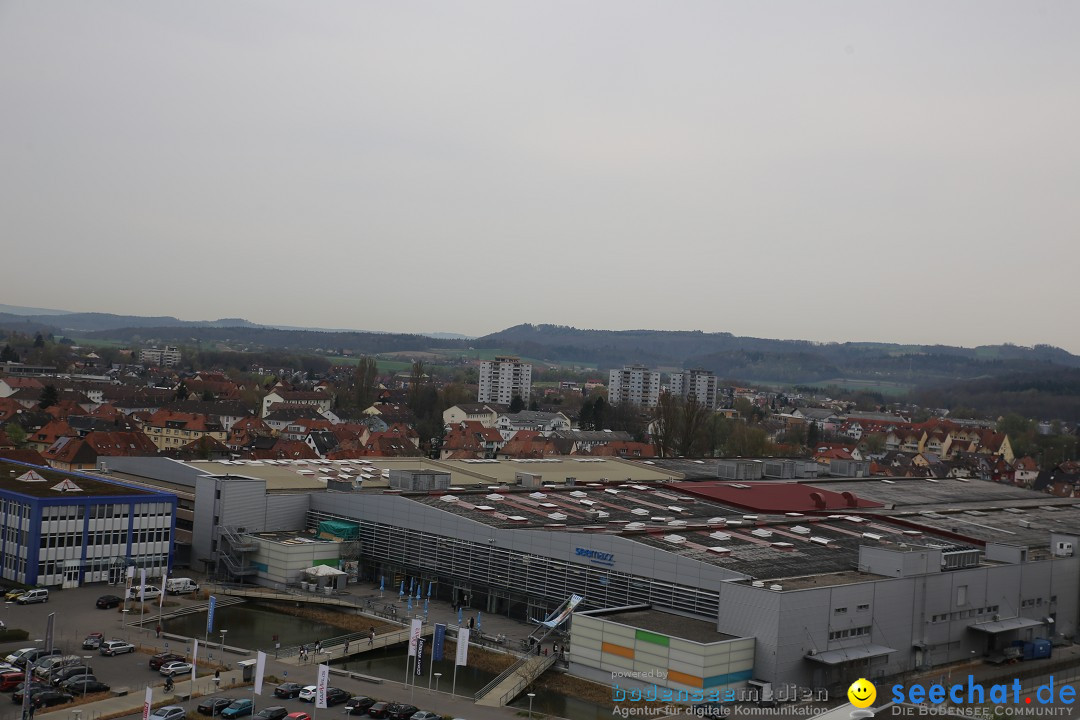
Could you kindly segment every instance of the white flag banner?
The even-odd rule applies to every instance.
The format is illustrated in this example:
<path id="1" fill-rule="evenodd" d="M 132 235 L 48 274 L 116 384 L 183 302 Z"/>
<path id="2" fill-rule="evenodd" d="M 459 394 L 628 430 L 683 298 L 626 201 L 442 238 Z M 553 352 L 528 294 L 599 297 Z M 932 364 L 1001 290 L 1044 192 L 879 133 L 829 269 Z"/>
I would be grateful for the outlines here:
<path id="1" fill-rule="evenodd" d="M 262 693 L 266 658 L 266 654 L 262 651 L 257 652 L 257 661 L 255 673 L 254 688 L 254 693 L 261 695 Z"/>
<path id="2" fill-rule="evenodd" d="M 469 629 L 460 629 L 457 634 L 455 665 L 467 665 L 468 650 L 470 633 Z"/>
<path id="3" fill-rule="evenodd" d="M 192 664 L 191 677 L 191 682 L 194 683 L 196 679 L 196 673 L 198 650 L 198 641 L 197 639 L 194 640 L 191 664 Z"/>
<path id="4" fill-rule="evenodd" d="M 318 666 L 318 671 L 316 687 L 316 698 L 315 707 L 322 709 L 327 708 L 326 697 L 329 679 L 329 665 L 322 664 Z"/>
<path id="5" fill-rule="evenodd" d="M 408 657 L 412 657 L 416 655 L 417 649 L 417 643 L 420 637 L 422 629 L 422 620 L 418 618 L 411 620 L 411 625 L 408 650 Z"/>
<path id="6" fill-rule="evenodd" d="M 144 702 L 142 716 L 142 720 L 149 720 L 153 698 L 153 690 L 151 686 L 147 686 L 145 692 Z"/>
<path id="7" fill-rule="evenodd" d="M 145 602 L 146 574 L 146 569 L 141 567 L 140 572 L 140 581 L 139 598 L 140 602 Z"/>

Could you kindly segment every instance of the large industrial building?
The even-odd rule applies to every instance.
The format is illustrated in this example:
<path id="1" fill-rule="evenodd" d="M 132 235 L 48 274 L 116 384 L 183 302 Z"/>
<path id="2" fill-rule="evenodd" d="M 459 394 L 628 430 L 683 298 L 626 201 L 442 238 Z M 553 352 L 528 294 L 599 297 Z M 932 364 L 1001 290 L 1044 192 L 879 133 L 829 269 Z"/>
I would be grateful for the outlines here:
<path id="1" fill-rule="evenodd" d="M 175 496 L 77 473 L 62 472 L 9 461 L 0 462 L 0 578 L 27 585 L 76 587 L 85 582 L 122 582 L 127 566 L 145 568 L 149 576 L 162 576 L 168 573 L 174 538 Z"/>
<path id="2" fill-rule="evenodd" d="M 112 469 L 126 479 L 150 484 L 181 476 L 196 490 L 193 564 L 257 580 L 258 532 L 285 531 L 316 539 L 328 520 L 354 537 L 360 575 L 396 583 L 407 576 L 434 583 L 440 598 L 469 601 L 473 608 L 523 618 L 543 617 L 576 592 L 590 613 L 570 641 L 571 670 L 588 677 L 658 663 L 669 687 L 707 690 L 761 681 L 827 688 L 859 676 L 875 678 L 998 653 L 1014 640 L 1071 638 L 1076 630 L 1080 589 L 1080 503 L 1000 484 L 962 480 L 809 478 L 799 481 L 685 481 L 682 474 L 654 463 L 567 457 L 532 461 L 462 461 L 390 460 L 182 463 L 154 458 L 120 458 Z M 677 616 L 695 624 L 695 637 L 686 638 L 649 612 Z M 754 658 L 748 668 L 740 664 L 751 646 Z"/>

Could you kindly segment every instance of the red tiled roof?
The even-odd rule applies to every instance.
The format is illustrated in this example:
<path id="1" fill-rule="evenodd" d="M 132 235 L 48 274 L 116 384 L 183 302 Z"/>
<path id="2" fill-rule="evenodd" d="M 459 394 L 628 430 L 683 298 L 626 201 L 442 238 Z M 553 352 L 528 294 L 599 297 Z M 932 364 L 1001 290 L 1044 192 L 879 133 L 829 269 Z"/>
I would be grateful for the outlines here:
<path id="1" fill-rule="evenodd" d="M 851 510 L 857 508 L 882 508 L 882 504 L 859 498 L 849 493 L 840 493 L 800 483 L 776 482 L 748 482 L 742 483 L 720 482 L 675 483 L 672 487 L 688 494 L 702 496 L 726 504 L 749 510 L 761 512 L 803 512 L 819 510 Z M 815 495 L 820 498 L 820 503 L 816 501 Z M 747 486 L 742 488 L 735 485 Z"/>

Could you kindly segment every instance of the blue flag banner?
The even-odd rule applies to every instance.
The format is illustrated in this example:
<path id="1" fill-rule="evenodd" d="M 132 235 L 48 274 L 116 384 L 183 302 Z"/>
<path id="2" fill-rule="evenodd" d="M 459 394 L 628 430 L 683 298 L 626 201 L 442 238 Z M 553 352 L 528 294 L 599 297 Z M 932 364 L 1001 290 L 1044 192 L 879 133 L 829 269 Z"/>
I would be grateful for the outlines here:
<path id="1" fill-rule="evenodd" d="M 206 633 L 209 635 L 213 632 L 214 615 L 216 606 L 216 596 L 211 596 L 209 602 Z"/>
<path id="2" fill-rule="evenodd" d="M 432 655 L 434 662 L 443 661 L 444 647 L 444 643 L 446 631 L 446 625 L 442 623 L 436 623 L 434 629 L 434 641 Z"/>

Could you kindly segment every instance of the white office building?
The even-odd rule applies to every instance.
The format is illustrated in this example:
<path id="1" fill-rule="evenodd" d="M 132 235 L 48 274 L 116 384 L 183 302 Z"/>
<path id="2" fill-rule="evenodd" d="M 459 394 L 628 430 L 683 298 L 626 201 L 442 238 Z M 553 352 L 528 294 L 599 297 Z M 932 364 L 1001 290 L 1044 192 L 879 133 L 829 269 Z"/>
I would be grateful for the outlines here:
<path id="1" fill-rule="evenodd" d="M 497 403 L 509 405 L 515 396 L 519 396 L 524 402 L 528 403 L 531 391 L 531 365 L 523 362 L 518 357 L 497 357 L 492 361 L 485 361 L 480 364 L 478 403 Z"/>
<path id="2" fill-rule="evenodd" d="M 660 373 L 641 366 L 625 366 L 620 370 L 610 370 L 609 375 L 609 381 L 608 385 L 609 395 L 608 400 L 611 405 L 630 404 L 648 408 L 655 407 L 658 403 L 660 391 Z"/>
<path id="3" fill-rule="evenodd" d="M 717 406 L 718 384 L 716 376 L 710 371 L 698 369 L 693 369 L 678 373 L 673 373 L 670 378 L 669 390 L 672 395 L 687 400 L 694 399 L 700 404 L 714 411 Z"/>

